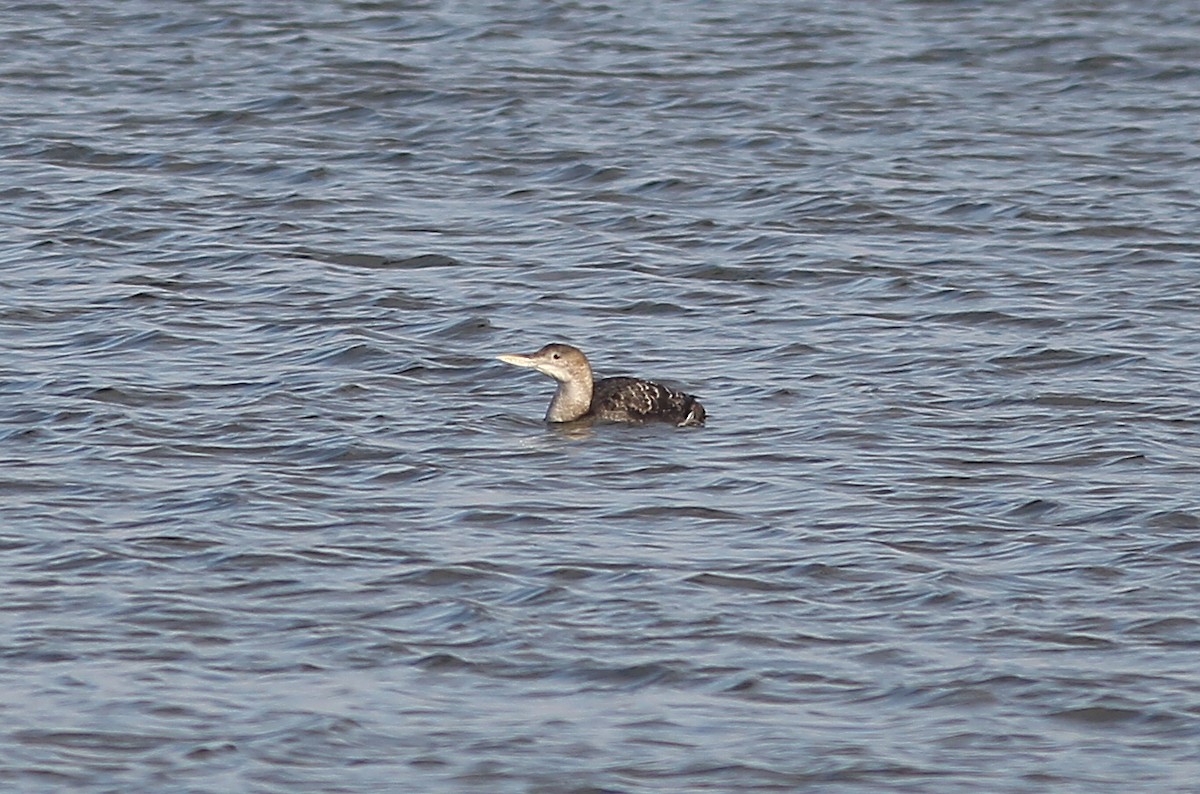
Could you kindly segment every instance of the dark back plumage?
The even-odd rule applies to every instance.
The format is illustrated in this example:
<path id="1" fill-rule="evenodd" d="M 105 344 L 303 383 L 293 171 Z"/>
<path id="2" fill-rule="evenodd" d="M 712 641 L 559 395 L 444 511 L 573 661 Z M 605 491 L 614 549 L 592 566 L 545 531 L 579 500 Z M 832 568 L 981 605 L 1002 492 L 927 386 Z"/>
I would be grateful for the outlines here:
<path id="1" fill-rule="evenodd" d="M 703 426 L 705 419 L 705 411 L 695 397 L 659 384 L 631 377 L 612 377 L 599 380 L 594 385 L 592 404 L 589 413 L 602 420 L 624 422 L 666 421 L 681 426 Z"/>

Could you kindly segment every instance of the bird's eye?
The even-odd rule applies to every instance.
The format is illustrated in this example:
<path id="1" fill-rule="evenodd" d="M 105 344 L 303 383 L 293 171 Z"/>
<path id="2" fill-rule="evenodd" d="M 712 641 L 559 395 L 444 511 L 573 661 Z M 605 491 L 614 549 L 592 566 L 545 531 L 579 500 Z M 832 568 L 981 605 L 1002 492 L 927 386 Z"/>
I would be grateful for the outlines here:
<path id="1" fill-rule="evenodd" d="M 557 353 L 553 353 L 555 354 L 552 354 L 552 358 L 558 360 L 556 359 L 560 359 L 561 355 Z"/>

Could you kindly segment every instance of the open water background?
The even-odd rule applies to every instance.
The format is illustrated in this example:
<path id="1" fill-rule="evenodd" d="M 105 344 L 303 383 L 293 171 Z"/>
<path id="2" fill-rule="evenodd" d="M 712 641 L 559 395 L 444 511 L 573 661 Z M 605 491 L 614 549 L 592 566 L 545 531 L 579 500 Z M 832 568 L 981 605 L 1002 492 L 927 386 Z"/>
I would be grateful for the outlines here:
<path id="1" fill-rule="evenodd" d="M 1067 792 L 1200 791 L 1200 19 L 1192 2 L 496 2 L 92 2 L 9 3 L 0 12 L 0 593 L 0 788 L 22 792 Z M 552 382 L 493 360 L 554 339 L 583 346 L 601 372 L 663 379 L 701 396 L 711 416 L 707 429 L 602 427 L 574 436 L 541 425 Z"/>

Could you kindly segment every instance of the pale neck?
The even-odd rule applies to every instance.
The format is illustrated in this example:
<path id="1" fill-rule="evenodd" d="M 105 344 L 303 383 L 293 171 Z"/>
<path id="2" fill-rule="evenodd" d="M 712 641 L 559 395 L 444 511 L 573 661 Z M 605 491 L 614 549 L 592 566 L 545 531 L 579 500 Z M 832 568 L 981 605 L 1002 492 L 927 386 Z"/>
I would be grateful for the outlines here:
<path id="1" fill-rule="evenodd" d="M 591 373 L 584 373 L 569 381 L 559 381 L 558 387 L 547 412 L 545 419 L 551 422 L 566 422 L 576 420 L 583 416 L 590 410 L 593 393 L 593 386 Z"/>

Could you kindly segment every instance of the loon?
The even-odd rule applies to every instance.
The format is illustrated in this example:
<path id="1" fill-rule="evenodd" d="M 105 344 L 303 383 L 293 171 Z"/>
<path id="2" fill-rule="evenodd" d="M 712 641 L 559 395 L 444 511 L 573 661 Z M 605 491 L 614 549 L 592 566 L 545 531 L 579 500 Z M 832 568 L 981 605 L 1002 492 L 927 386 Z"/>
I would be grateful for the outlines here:
<path id="1" fill-rule="evenodd" d="M 532 368 L 557 380 L 558 386 L 545 416 L 547 422 L 561 423 L 584 419 L 631 423 L 662 421 L 681 426 L 703 426 L 707 414 L 695 397 L 652 382 L 630 377 L 610 377 L 594 381 L 591 367 L 584 353 L 573 346 L 552 342 L 533 354 L 507 354 L 498 356 L 499 360 L 514 366 Z"/>

